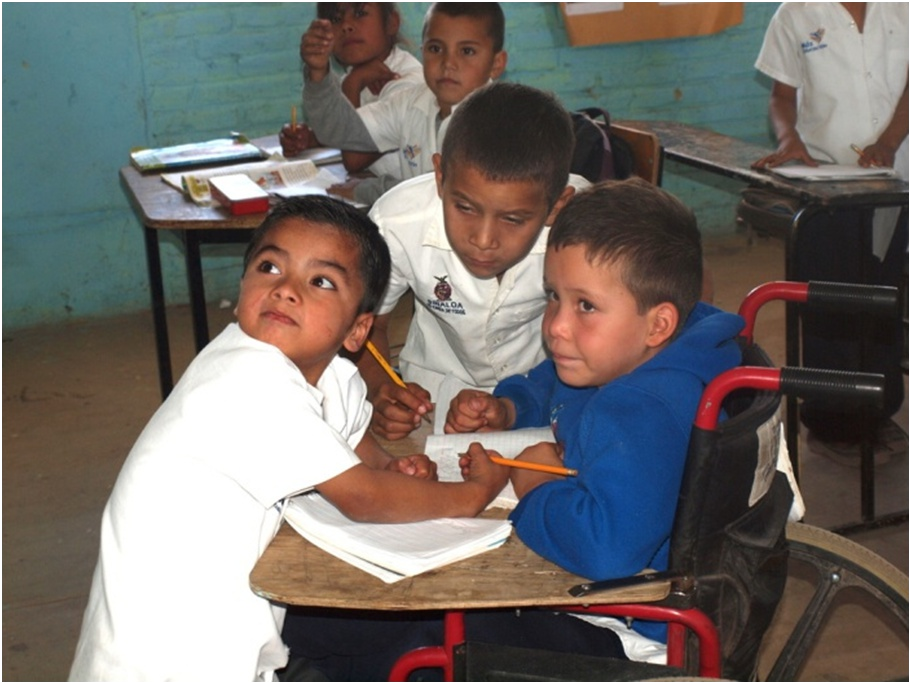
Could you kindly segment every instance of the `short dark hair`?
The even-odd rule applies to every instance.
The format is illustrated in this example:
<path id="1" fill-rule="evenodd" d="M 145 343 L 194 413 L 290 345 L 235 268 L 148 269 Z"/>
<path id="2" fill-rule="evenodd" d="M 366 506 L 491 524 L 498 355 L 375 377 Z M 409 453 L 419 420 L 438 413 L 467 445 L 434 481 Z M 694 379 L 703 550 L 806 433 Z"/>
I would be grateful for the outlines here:
<path id="1" fill-rule="evenodd" d="M 357 7 L 367 4 L 363 2 L 349 3 L 327 2 L 316 2 L 317 12 L 317 18 L 331 21 L 337 17 L 341 9 L 340 5 L 353 5 Z M 385 23 L 397 10 L 397 3 L 391 2 L 378 2 L 382 18 Z"/>
<path id="2" fill-rule="evenodd" d="M 340 200 L 325 196 L 309 195 L 285 199 L 274 207 L 255 231 L 246 249 L 243 262 L 244 274 L 252 259 L 270 232 L 286 219 L 300 219 L 330 227 L 351 238 L 359 253 L 359 274 L 364 286 L 364 294 L 360 303 L 358 313 L 373 312 L 386 288 L 390 273 L 391 258 L 387 245 L 375 223 L 363 212 Z"/>
<path id="3" fill-rule="evenodd" d="M 317 7 L 317 18 L 324 19 L 334 22 L 341 12 L 341 5 L 346 4 L 351 4 L 358 8 L 366 4 L 365 2 L 349 3 L 328 2 L 330 3 L 316 3 Z M 394 2 L 378 2 L 380 13 L 384 28 L 385 28 L 391 17 L 398 12 L 398 5 Z M 394 37 L 393 43 L 406 43 L 400 33 Z"/>
<path id="4" fill-rule="evenodd" d="M 641 313 L 662 302 L 671 302 L 677 309 L 680 317 L 678 331 L 700 298 L 703 268 L 701 238 L 694 213 L 672 194 L 636 177 L 621 181 L 605 181 L 579 192 L 561 210 L 554 223 L 548 238 L 548 247 L 556 249 L 574 245 L 584 245 L 589 262 L 595 265 L 606 263 L 619 266 L 623 283 L 633 296 Z"/>
<path id="5" fill-rule="evenodd" d="M 499 3 L 473 3 L 469 2 L 455 3 L 440 2 L 432 4 L 426 12 L 422 29 L 422 39 L 425 37 L 431 16 L 437 13 L 452 17 L 466 16 L 486 20 L 488 24 L 488 35 L 493 39 L 493 48 L 495 53 L 502 51 L 505 43 L 505 19 L 503 11 Z"/>
<path id="6" fill-rule="evenodd" d="M 494 82 L 475 90 L 460 103 L 453 113 L 441 149 L 443 176 L 455 163 L 471 166 L 493 181 L 536 181 L 542 185 L 546 195 L 548 208 L 552 208 L 567 185 L 574 141 L 571 116 L 553 95 L 531 87 L 514 83 Z"/>

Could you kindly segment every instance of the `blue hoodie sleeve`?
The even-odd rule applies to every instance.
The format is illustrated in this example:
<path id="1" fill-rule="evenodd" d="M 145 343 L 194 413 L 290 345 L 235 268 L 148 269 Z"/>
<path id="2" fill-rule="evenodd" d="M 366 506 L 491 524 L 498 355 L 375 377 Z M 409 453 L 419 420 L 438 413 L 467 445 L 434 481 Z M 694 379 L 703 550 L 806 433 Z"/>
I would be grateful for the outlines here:
<path id="1" fill-rule="evenodd" d="M 685 461 L 690 427 L 661 397 L 634 387 L 615 386 L 592 401 L 580 421 L 577 439 L 566 445 L 565 464 L 578 469 L 580 475 L 540 485 L 523 497 L 510 517 L 520 538 L 533 550 L 571 572 L 595 580 L 626 576 L 653 566 L 656 554 L 669 538 Z"/>

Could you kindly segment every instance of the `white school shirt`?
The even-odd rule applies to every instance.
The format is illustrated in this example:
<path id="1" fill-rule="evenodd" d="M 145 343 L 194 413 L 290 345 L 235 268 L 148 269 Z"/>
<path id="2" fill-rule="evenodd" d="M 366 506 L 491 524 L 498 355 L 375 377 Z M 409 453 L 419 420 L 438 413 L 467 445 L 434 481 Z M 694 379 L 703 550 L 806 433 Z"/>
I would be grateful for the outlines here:
<path id="1" fill-rule="evenodd" d="M 857 154 L 849 147 L 853 143 L 863 148 L 874 142 L 890 122 L 908 79 L 908 3 L 867 2 L 863 34 L 859 32 L 850 15 L 840 3 L 784 3 L 771 20 L 755 67 L 775 80 L 798 89 L 797 129 L 812 157 L 844 164 L 857 164 Z M 908 179 L 908 142 L 907 137 L 896 155 L 896 169 Z"/>
<path id="2" fill-rule="evenodd" d="M 378 311 L 380 315 L 391 312 L 400 298 L 410 289 L 415 293 L 415 311 L 399 361 L 404 379 L 420 384 L 435 398 L 442 379 L 449 373 L 470 386 L 489 389 L 508 376 L 527 372 L 545 358 L 541 326 L 546 300 L 543 288 L 543 265 L 549 227 L 545 226 L 527 257 L 504 273 L 499 283 L 495 278 L 480 280 L 467 270 L 451 247 L 445 232 L 442 203 L 438 196 L 434 174 L 426 174 L 396 186 L 375 203 L 370 213 L 389 245 L 392 261 L 390 282 Z M 590 185 L 583 177 L 571 175 L 568 183 L 579 189 Z"/>
<path id="3" fill-rule="evenodd" d="M 797 129 L 812 158 L 856 165 L 858 157 L 851 147 L 852 142 L 863 148 L 875 141 L 890 122 L 908 80 L 908 3 L 867 2 L 863 33 L 859 32 L 853 19 L 841 3 L 784 3 L 771 20 L 755 67 L 773 79 L 797 89 Z M 880 259 L 884 258 L 894 232 L 900 208 L 877 208 L 873 217 L 872 251 Z M 896 152 L 894 166 L 900 176 L 907 181 L 909 168 L 907 136 Z"/>
<path id="4" fill-rule="evenodd" d="M 100 552 L 70 679 L 74 681 L 269 680 L 287 661 L 287 650 L 280 638 L 285 609 L 253 594 L 248 575 L 281 524 L 280 500 L 334 477 L 360 462 L 353 450 L 363 437 L 371 415 L 364 384 L 352 363 L 336 357 L 315 387 L 310 386 L 295 365 L 273 346 L 251 339 L 233 323 L 202 351 L 141 434 L 124 465 L 103 514 Z"/>
<path id="5" fill-rule="evenodd" d="M 397 161 L 399 168 L 389 175 L 404 180 L 433 171 L 432 158 L 434 153 L 439 152 L 451 115 L 440 122 L 440 109 L 435 95 L 426 85 L 421 84 L 356 110 L 379 150 L 393 150 L 384 156 Z"/>
<path id="6" fill-rule="evenodd" d="M 398 74 L 399 78 L 389 81 L 378 94 L 374 94 L 369 88 L 364 88 L 360 94 L 360 107 L 394 96 L 398 93 L 416 86 L 424 85 L 423 68 L 421 62 L 408 52 L 395 45 L 384 61 L 385 65 L 392 71 Z M 378 177 L 386 175 L 398 177 L 401 172 L 398 155 L 394 153 L 388 153 L 380 158 L 368 167 L 371 172 Z"/>

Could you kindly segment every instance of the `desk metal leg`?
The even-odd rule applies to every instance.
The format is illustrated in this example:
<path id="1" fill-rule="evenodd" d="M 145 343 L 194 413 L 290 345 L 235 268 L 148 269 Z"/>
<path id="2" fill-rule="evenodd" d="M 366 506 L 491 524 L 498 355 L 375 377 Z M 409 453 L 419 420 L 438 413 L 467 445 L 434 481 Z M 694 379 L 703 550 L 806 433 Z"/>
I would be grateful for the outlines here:
<path id="1" fill-rule="evenodd" d="M 195 344 L 197 354 L 205 347 L 209 340 L 209 336 L 200 249 L 200 242 L 198 231 L 188 230 L 184 232 L 185 256 L 191 312 Z"/>
<path id="2" fill-rule="evenodd" d="M 790 393 L 786 398 L 786 441 L 796 480 L 799 482 L 800 476 L 799 443 L 799 428 L 800 422 L 798 398 Z M 796 367 L 801 366 L 800 347 L 800 322 L 797 303 L 787 301 L 785 311 L 786 353 L 785 366 Z M 804 206 L 796 212 L 792 219 L 791 226 L 785 245 L 785 280 L 796 281 L 797 269 L 797 238 L 800 225 L 815 212 L 810 206 Z"/>
<path id="3" fill-rule="evenodd" d="M 158 234 L 156 230 L 143 226 L 146 256 L 149 279 L 159 378 L 162 400 L 166 399 L 173 387 L 173 381 L 167 324 Z"/>

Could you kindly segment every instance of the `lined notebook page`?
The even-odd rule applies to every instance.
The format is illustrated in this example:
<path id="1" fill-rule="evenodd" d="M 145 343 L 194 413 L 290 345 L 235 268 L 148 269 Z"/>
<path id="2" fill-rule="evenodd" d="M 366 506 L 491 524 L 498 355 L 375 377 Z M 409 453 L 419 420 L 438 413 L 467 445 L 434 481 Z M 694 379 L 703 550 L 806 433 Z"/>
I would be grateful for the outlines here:
<path id="1" fill-rule="evenodd" d="M 438 476 L 440 481 L 461 482 L 462 478 L 458 462 L 460 454 L 465 453 L 472 442 L 478 442 L 487 449 L 496 451 L 506 458 L 515 458 L 527 447 L 543 442 L 555 442 L 551 428 L 547 427 L 483 433 L 439 434 L 428 435 L 425 444 L 425 452 L 438 466 Z M 519 501 L 510 481 L 502 493 L 487 507 L 514 508 Z"/>

